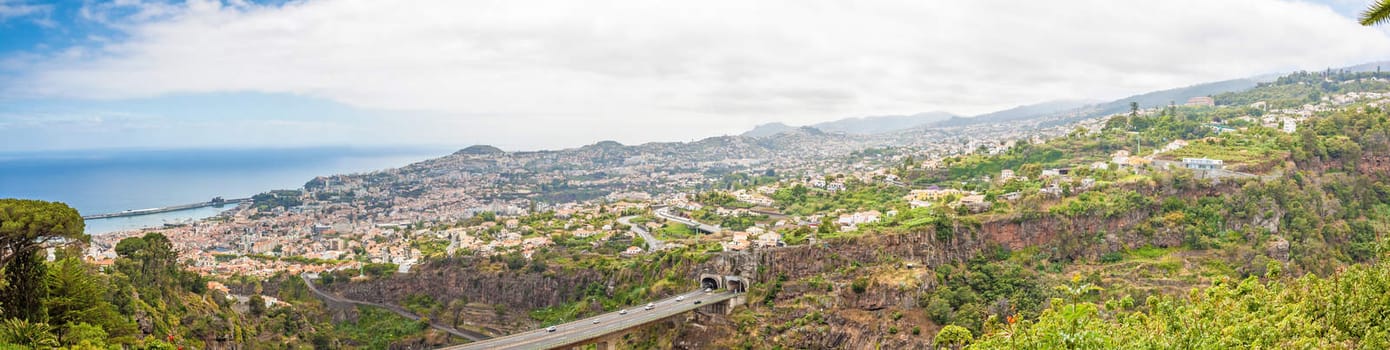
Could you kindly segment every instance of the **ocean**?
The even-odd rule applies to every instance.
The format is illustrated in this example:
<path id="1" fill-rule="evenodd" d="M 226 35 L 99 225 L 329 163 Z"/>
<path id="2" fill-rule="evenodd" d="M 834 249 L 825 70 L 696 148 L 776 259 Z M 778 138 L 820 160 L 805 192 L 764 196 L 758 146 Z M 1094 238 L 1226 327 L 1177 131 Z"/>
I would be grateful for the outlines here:
<path id="1" fill-rule="evenodd" d="M 18 153 L 0 153 L 0 198 L 22 198 L 65 202 L 85 215 L 204 202 L 216 197 L 240 198 L 275 189 L 297 189 L 315 176 L 355 173 L 392 168 L 447 154 L 453 150 L 438 148 L 373 148 L 317 147 L 278 149 L 205 149 L 64 151 Z M 225 208 L 206 208 L 131 217 L 88 220 L 86 230 L 91 235 L 119 230 L 159 226 L 214 216 Z"/>

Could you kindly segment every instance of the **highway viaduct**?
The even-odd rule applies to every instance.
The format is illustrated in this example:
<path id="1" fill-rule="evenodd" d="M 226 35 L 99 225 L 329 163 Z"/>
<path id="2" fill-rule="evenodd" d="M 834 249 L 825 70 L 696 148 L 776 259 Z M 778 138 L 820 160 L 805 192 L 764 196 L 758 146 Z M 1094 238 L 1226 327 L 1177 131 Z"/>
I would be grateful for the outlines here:
<path id="1" fill-rule="evenodd" d="M 650 309 L 643 305 L 638 305 L 617 311 L 556 325 L 552 328 L 545 328 L 443 348 L 445 350 L 520 349 L 567 349 L 596 344 L 599 349 L 615 349 L 618 343 L 623 341 L 623 336 L 643 326 L 674 319 L 688 312 L 695 311 L 710 314 L 727 314 L 734 307 L 746 303 L 746 291 L 749 281 L 738 275 L 699 274 L 701 289 L 650 302 Z"/>

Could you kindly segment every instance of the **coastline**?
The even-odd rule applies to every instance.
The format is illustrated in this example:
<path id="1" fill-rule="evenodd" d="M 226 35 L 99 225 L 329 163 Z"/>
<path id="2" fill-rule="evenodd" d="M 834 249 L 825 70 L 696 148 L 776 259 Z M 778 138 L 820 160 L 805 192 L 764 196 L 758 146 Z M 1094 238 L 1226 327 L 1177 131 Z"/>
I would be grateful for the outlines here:
<path id="1" fill-rule="evenodd" d="M 234 210 L 239 206 L 226 206 L 222 207 L 209 206 L 203 207 L 150 214 L 118 217 L 91 219 L 84 220 L 85 227 L 84 232 L 90 235 L 99 235 L 117 232 L 155 228 L 160 228 L 167 224 L 192 223 L 214 217 L 228 211 Z"/>
<path id="2" fill-rule="evenodd" d="M 226 198 L 246 198 L 269 190 L 301 187 L 305 182 L 318 176 L 361 173 L 395 168 L 447 154 L 448 150 L 431 148 L 355 148 L 307 147 L 283 149 L 182 149 L 156 150 L 94 150 L 42 152 L 0 152 L 0 198 L 25 198 L 64 202 L 87 215 L 133 211 L 156 207 L 167 208 L 203 201 L 219 196 Z M 215 216 L 236 206 L 228 205 L 221 208 L 208 207 L 124 217 L 85 220 L 87 233 L 96 235 L 120 231 L 162 227 L 167 223 L 189 223 Z"/>

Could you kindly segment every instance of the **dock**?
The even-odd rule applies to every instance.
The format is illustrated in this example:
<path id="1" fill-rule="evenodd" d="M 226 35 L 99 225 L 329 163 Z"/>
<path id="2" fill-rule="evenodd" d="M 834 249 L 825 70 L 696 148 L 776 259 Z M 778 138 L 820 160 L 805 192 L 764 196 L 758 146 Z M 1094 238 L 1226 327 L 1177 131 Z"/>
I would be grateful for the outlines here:
<path id="1" fill-rule="evenodd" d="M 251 198 L 244 198 L 224 199 L 217 197 L 209 201 L 197 203 L 178 205 L 165 207 L 142 209 L 127 210 L 119 212 L 88 215 L 82 216 L 82 219 L 87 220 L 137 216 L 154 214 L 193 209 L 214 206 L 221 206 L 229 204 L 233 205 L 251 201 Z"/>

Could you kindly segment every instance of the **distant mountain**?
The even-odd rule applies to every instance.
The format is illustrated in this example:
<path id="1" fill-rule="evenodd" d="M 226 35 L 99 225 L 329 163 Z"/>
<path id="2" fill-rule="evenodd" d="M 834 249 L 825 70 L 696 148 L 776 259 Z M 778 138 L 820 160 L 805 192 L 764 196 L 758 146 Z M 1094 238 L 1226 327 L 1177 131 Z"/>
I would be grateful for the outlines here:
<path id="1" fill-rule="evenodd" d="M 1382 68 L 1386 71 L 1390 71 L 1390 61 L 1380 61 L 1378 62 L 1373 62 L 1360 64 L 1341 68 L 1337 70 L 1344 70 L 1354 72 L 1377 72 L 1382 70 Z"/>
<path id="2" fill-rule="evenodd" d="M 505 153 L 506 152 L 494 146 L 486 145 L 473 145 L 453 153 L 456 155 L 484 155 Z"/>
<path id="3" fill-rule="evenodd" d="M 608 150 L 621 149 L 626 146 L 616 141 L 608 140 L 604 140 L 591 145 L 584 146 L 580 149 L 593 149 Z"/>
<path id="4" fill-rule="evenodd" d="M 970 117 L 955 117 L 939 123 L 933 126 L 958 126 L 985 123 L 997 123 L 1033 119 L 1033 118 L 1051 116 L 1076 110 L 1095 102 L 1094 101 L 1072 100 L 1058 100 L 1028 105 L 1019 106 L 1013 108 Z"/>
<path id="5" fill-rule="evenodd" d="M 1130 102 L 1137 102 L 1141 108 L 1148 108 L 1166 106 L 1172 103 L 1180 105 L 1193 97 L 1214 95 L 1219 93 L 1241 91 L 1255 87 L 1260 82 L 1256 79 L 1246 78 L 1200 84 L 1181 88 L 1163 90 L 1127 97 L 1096 105 L 1086 112 L 1082 117 L 1092 117 L 1127 112 L 1130 108 Z"/>
<path id="6" fill-rule="evenodd" d="M 1099 103 L 1081 100 L 1058 100 L 1017 107 L 970 117 L 956 115 L 946 112 L 931 112 L 908 115 L 849 118 L 815 124 L 809 126 L 825 132 L 853 134 L 875 134 L 906 130 L 919 127 L 943 127 L 1024 121 L 1051 117 L 1045 124 L 1066 123 L 1080 119 L 1127 112 L 1131 102 L 1136 102 L 1143 108 L 1166 106 L 1171 103 L 1182 104 L 1192 97 L 1209 96 L 1221 93 L 1240 91 L 1255 87 L 1259 83 L 1273 80 L 1279 74 L 1205 83 L 1179 88 L 1156 91 Z M 797 128 L 780 122 L 760 125 L 740 135 L 748 137 L 765 137 L 793 131 Z M 1363 64 L 1332 70 L 1367 71 L 1376 71 L 1382 67 L 1390 71 L 1390 61 Z"/>
<path id="7" fill-rule="evenodd" d="M 775 135 L 786 132 L 789 132 L 796 129 L 796 127 L 791 126 L 778 122 L 772 123 L 759 125 L 748 131 L 741 134 L 739 136 L 750 137 L 766 137 Z"/>
<path id="8" fill-rule="evenodd" d="M 849 118 L 815 124 L 810 126 L 826 132 L 841 132 L 849 134 L 875 134 L 903 130 L 947 120 L 958 116 L 947 112 L 937 111 L 910 115 L 880 116 Z"/>

